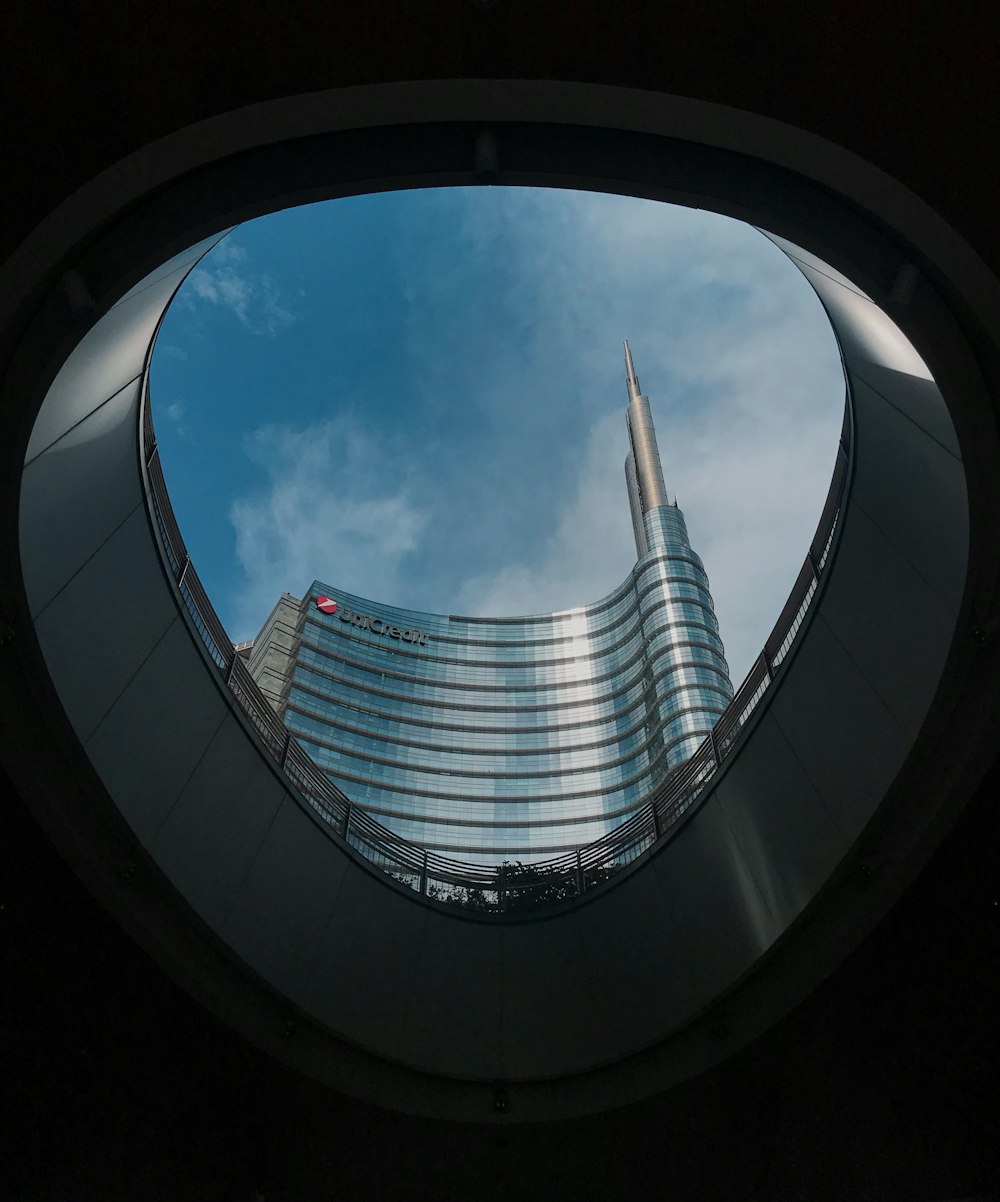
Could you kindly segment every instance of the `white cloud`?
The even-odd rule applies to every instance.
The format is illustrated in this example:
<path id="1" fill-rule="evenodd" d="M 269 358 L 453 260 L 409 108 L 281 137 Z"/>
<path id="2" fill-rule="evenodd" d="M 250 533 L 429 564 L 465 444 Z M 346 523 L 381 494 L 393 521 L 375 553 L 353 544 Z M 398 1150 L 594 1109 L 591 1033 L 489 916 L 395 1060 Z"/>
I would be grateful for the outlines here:
<path id="1" fill-rule="evenodd" d="M 255 273 L 247 269 L 248 256 L 245 248 L 225 240 L 206 257 L 187 279 L 184 295 L 186 305 L 194 309 L 198 300 L 227 309 L 253 334 L 273 337 L 298 320 L 298 313 L 285 298 L 271 276 L 266 273 Z"/>
<path id="2" fill-rule="evenodd" d="M 607 581 L 620 582 L 636 560 L 627 500 L 623 503 L 622 464 L 627 450 L 624 424 L 618 413 L 600 418 L 590 430 L 583 459 L 570 495 L 555 514 L 529 560 L 501 565 L 466 579 L 456 600 L 458 612 L 477 615 L 538 614 L 589 603 L 608 590 Z"/>
<path id="3" fill-rule="evenodd" d="M 184 420 L 186 413 L 186 403 L 182 400 L 179 399 L 156 405 L 155 414 L 158 422 L 163 418 L 167 424 L 167 430 L 160 426 L 160 434 L 171 433 L 182 439 L 186 439 L 188 435 L 188 430 Z"/>
<path id="4" fill-rule="evenodd" d="M 248 255 L 247 249 L 228 237 L 220 242 L 212 251 L 210 257 L 213 263 L 220 265 L 231 265 L 235 263 L 243 263 L 247 261 Z"/>
<path id="5" fill-rule="evenodd" d="M 635 557 L 623 473 L 626 397 L 619 338 L 630 338 L 642 387 L 650 396 L 669 490 L 685 512 L 695 549 L 706 562 L 733 676 L 737 685 L 760 650 L 793 582 L 816 525 L 832 471 L 843 401 L 843 381 L 832 331 L 810 287 L 780 250 L 746 226 L 710 214 L 594 195 L 549 195 L 524 191 L 491 208 L 470 204 L 465 231 L 472 259 L 504 253 L 515 260 L 507 305 L 530 316 L 514 356 L 515 400 L 519 415 L 569 394 L 585 437 L 568 467 L 553 461 L 551 474 L 562 481 L 553 507 L 540 513 L 541 538 L 535 547 L 500 565 L 473 570 L 457 592 L 462 612 L 508 614 L 574 607 L 602 597 L 623 579 Z M 487 409 L 506 403 L 488 376 L 468 385 Z M 488 360 L 489 348 L 469 348 L 472 360 Z M 427 387 L 438 387 L 430 363 Z M 429 341 L 418 320 L 417 337 Z"/>
<path id="6" fill-rule="evenodd" d="M 235 501 L 231 513 L 245 585 L 233 608 L 233 630 L 253 634 L 281 591 L 303 589 L 315 576 L 383 602 L 444 612 L 507 615 L 571 608 L 597 600 L 622 582 L 635 559 L 624 474 L 626 393 L 620 339 L 629 337 L 656 422 L 668 489 L 685 512 L 694 547 L 706 563 L 735 684 L 759 652 L 805 556 L 829 482 L 840 424 L 843 384 L 836 346 L 821 307 L 797 268 L 759 233 L 711 214 L 599 195 L 496 188 L 488 192 L 439 194 L 455 237 L 405 240 L 413 259 L 401 263 L 405 341 L 398 402 L 414 415 L 403 442 L 393 442 L 388 422 L 365 428 L 349 413 L 305 429 L 274 425 L 257 431 L 246 446 L 265 476 L 262 491 Z M 196 285 L 201 303 L 228 306 L 242 322 L 258 321 L 260 292 L 242 248 L 223 242 L 224 255 Z"/>
<path id="7" fill-rule="evenodd" d="M 402 559 L 416 547 L 428 518 L 411 496 L 411 488 L 398 461 L 392 473 L 385 470 L 387 451 L 373 438 L 363 432 L 349 413 L 302 429 L 279 424 L 259 428 L 244 441 L 245 452 L 265 471 L 266 485 L 258 494 L 238 498 L 230 508 L 230 521 L 235 529 L 237 554 L 246 582 L 236 598 L 230 620 L 238 638 L 252 637 L 282 591 L 304 589 L 314 578 L 366 588 L 368 595 L 389 601 L 397 588 Z"/>

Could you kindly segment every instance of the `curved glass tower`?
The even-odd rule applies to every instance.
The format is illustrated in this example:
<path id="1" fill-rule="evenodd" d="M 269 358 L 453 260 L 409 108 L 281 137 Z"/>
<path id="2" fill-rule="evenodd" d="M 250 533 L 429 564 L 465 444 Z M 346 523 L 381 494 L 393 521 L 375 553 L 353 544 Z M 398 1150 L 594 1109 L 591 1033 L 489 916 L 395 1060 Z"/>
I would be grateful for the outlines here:
<path id="1" fill-rule="evenodd" d="M 638 560 L 626 580 L 605 599 L 577 609 L 531 617 L 489 618 L 430 614 L 388 607 L 316 580 L 302 601 L 285 593 L 248 652 L 250 670 L 293 734 L 345 793 L 402 836 L 456 858 L 522 859 L 551 856 L 595 839 L 632 814 L 700 744 L 733 695 L 705 569 L 689 543 L 683 513 L 668 500 L 647 397 L 641 393 L 626 342 L 630 450 L 625 468 Z"/>

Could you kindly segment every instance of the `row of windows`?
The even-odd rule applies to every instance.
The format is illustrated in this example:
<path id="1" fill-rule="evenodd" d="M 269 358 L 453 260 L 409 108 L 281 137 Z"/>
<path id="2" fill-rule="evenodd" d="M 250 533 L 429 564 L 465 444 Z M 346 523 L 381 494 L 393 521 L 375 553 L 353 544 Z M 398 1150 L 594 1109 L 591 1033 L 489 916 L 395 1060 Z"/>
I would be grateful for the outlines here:
<path id="1" fill-rule="evenodd" d="M 409 644 L 390 641 L 345 623 L 328 624 L 309 614 L 303 627 L 302 637 L 310 644 L 348 655 L 357 661 L 381 663 L 390 658 L 399 672 L 411 670 L 422 676 L 455 678 L 452 674 L 457 666 L 465 675 L 474 676 L 477 668 L 494 673 L 567 668 L 576 665 L 620 665 L 639 654 L 654 632 L 691 619 L 699 627 L 711 632 L 710 643 L 721 651 L 717 633 L 717 623 L 709 601 L 698 601 L 693 610 L 665 597 L 657 605 L 646 607 L 639 620 L 639 626 L 617 631 L 615 639 L 604 641 L 596 635 L 581 632 L 566 649 L 573 652 L 556 658 L 539 658 L 537 646 L 522 646 L 514 648 L 492 648 L 492 657 L 483 657 L 485 648 L 477 648 L 470 656 L 469 649 L 458 644 L 445 648 L 433 643 L 416 649 Z"/>
<path id="2" fill-rule="evenodd" d="M 449 659 L 453 658 L 452 648 L 457 649 L 462 660 L 468 657 L 468 648 L 474 647 L 479 660 L 489 651 L 536 660 L 539 648 L 575 642 L 580 639 L 611 645 L 621 636 L 623 626 L 636 619 L 650 592 L 669 597 L 675 581 L 684 591 L 684 595 L 711 610 L 713 605 L 707 579 L 700 565 L 672 559 L 648 564 L 637 575 L 627 594 L 610 613 L 606 611 L 598 615 L 593 609 L 574 612 L 561 618 L 566 628 L 560 635 L 531 638 L 537 624 L 551 622 L 556 618 L 510 619 L 501 631 L 502 638 L 483 640 L 478 629 L 467 638 L 455 637 L 453 619 L 377 607 L 380 615 L 391 613 L 400 628 L 419 628 L 431 637 L 431 642 L 410 653 L 423 657 L 428 653 Z M 384 637 L 371 634 L 337 617 L 327 617 L 309 607 L 306 612 L 313 622 L 329 629 L 342 631 L 375 644 L 385 645 Z M 372 603 L 328 590 L 345 607 L 364 614 L 372 607 Z M 689 594 L 686 580 L 696 587 Z M 485 626 L 495 620 L 481 619 Z M 593 621 L 599 616 L 603 623 Z M 519 631 L 524 637 L 514 637 Z"/>
<path id="3" fill-rule="evenodd" d="M 548 719 L 560 716 L 558 711 L 535 711 L 526 715 L 514 709 L 495 713 L 476 712 L 465 715 L 473 725 L 457 726 L 455 719 L 464 715 L 459 711 L 444 711 L 422 705 L 417 712 L 409 705 L 359 692 L 356 698 L 345 689 L 335 699 L 311 687 L 304 679 L 309 670 L 297 670 L 294 683 L 288 691 L 287 701 L 301 711 L 315 716 L 326 726 L 364 732 L 376 731 L 387 739 L 433 747 L 483 748 L 518 751 L 528 749 L 618 744 L 640 732 L 663 724 L 686 709 L 703 709 L 721 713 L 727 707 L 728 696 L 717 690 L 684 688 L 657 701 L 652 686 L 632 709 L 605 717 L 577 709 L 570 712 L 575 720 L 555 724 Z M 529 727 L 523 723 L 535 716 L 543 724 Z M 376 712 L 371 706 L 379 700 L 384 708 Z"/>
<path id="4" fill-rule="evenodd" d="M 518 798 L 515 809 L 506 798 L 446 799 L 432 806 L 421 805 L 419 798 L 392 790 L 372 790 L 368 796 L 363 795 L 364 786 L 359 783 L 355 788 L 361 790 L 358 802 L 381 823 L 387 819 L 405 819 L 458 828 L 475 829 L 505 825 L 527 831 L 537 828 L 547 828 L 550 838 L 562 828 L 573 829 L 589 821 L 604 821 L 616 824 L 636 811 L 652 793 L 638 786 L 612 795 L 610 805 L 603 803 L 600 797 L 566 798 L 547 804 L 533 804 Z M 619 799 L 627 796 L 628 800 L 618 804 Z"/>
<path id="5" fill-rule="evenodd" d="M 727 687 L 686 686 L 665 695 L 660 688 L 660 676 L 655 672 L 615 695 L 570 700 L 546 698 L 546 703 L 526 705 L 522 696 L 518 705 L 462 705 L 457 701 L 435 699 L 429 702 L 393 690 L 347 679 L 339 674 L 303 665 L 294 668 L 293 681 L 315 696 L 304 702 L 313 713 L 334 714 L 346 706 L 366 715 L 366 721 L 388 716 L 424 727 L 461 729 L 459 722 L 472 729 L 511 732 L 535 722 L 537 729 L 558 730 L 583 724 L 634 723 L 656 707 L 662 716 L 678 713 L 693 704 L 713 708 L 726 705 L 731 697 Z M 504 700 L 504 694 L 496 694 L 495 700 Z"/>
<path id="6" fill-rule="evenodd" d="M 655 624 L 660 627 L 639 643 L 630 657 L 618 663 L 609 660 L 597 665 L 585 661 L 564 671 L 536 671 L 532 665 L 516 669 L 465 669 L 457 665 L 429 665 L 426 673 L 409 672 L 390 654 L 376 654 L 347 642 L 322 648 L 307 637 L 300 646 L 299 658 L 304 662 L 340 673 L 349 668 L 351 676 L 364 680 L 365 673 L 378 679 L 414 683 L 448 690 L 440 699 L 453 698 L 455 688 L 476 689 L 488 693 L 511 690 L 520 694 L 525 688 L 556 687 L 580 683 L 595 684 L 611 682 L 609 694 L 623 682 L 624 674 L 637 665 L 652 666 L 667 654 L 677 665 L 698 665 L 716 670 L 724 681 L 729 682 L 728 667 L 719 644 L 706 629 L 670 623 L 662 613 Z M 585 670 L 600 666 L 601 672 Z"/>
<path id="7" fill-rule="evenodd" d="M 568 662 L 565 668 L 538 668 L 533 664 L 500 668 L 486 666 L 475 667 L 438 661 L 412 662 L 405 656 L 384 647 L 376 647 L 323 635 L 319 646 L 310 637 L 315 629 L 307 625 L 304 646 L 314 652 L 325 652 L 329 659 L 398 680 L 425 683 L 440 682 L 442 687 L 451 688 L 460 685 L 494 690 L 584 681 L 595 683 L 610 680 L 641 660 L 652 661 L 665 651 L 672 649 L 684 650 L 697 647 L 699 662 L 716 667 L 728 680 L 728 669 L 715 629 L 688 615 L 680 616 L 664 606 L 651 618 L 646 633 L 632 642 L 628 654 L 612 655 L 600 660 L 585 658 Z"/>
<path id="8" fill-rule="evenodd" d="M 610 646 L 639 621 L 648 607 L 643 605 L 651 593 L 668 599 L 691 600 L 712 609 L 713 603 L 706 577 L 698 578 L 694 570 L 690 568 L 690 579 L 676 576 L 672 566 L 667 573 L 650 572 L 649 577 L 622 603 L 621 611 L 613 614 L 614 622 L 595 622 L 590 612 L 582 612 L 567 621 L 567 629 L 558 636 L 511 638 L 507 631 L 502 639 L 459 638 L 450 633 L 439 631 L 425 625 L 420 627 L 431 639 L 418 654 L 423 655 L 428 648 L 442 658 L 468 658 L 468 648 L 474 648 L 476 657 L 493 663 L 497 654 L 539 659 L 543 651 L 574 643 L 581 639 Z M 381 638 L 340 617 L 327 616 L 311 608 L 306 611 L 313 620 L 331 629 L 346 631 L 356 636 Z"/>
<path id="9" fill-rule="evenodd" d="M 557 693 L 552 689 L 506 691 L 491 690 L 484 696 L 482 691 L 452 687 L 442 697 L 440 688 L 386 677 L 385 683 L 392 686 L 392 697 L 399 703 L 398 712 L 402 715 L 424 716 L 433 721 L 436 715 L 430 710 L 443 709 L 442 718 L 452 709 L 467 713 L 480 709 L 484 700 L 499 702 L 493 708 L 513 713 L 544 708 L 549 710 L 584 704 L 601 716 L 615 718 L 640 703 L 653 704 L 655 698 L 665 698 L 674 690 L 696 688 L 717 692 L 729 700 L 732 695 L 729 679 L 713 668 L 697 666 L 675 667 L 666 656 L 659 666 L 643 666 L 629 685 L 609 695 L 590 683 L 565 685 Z M 294 670 L 293 679 L 323 694 L 330 694 L 330 679 L 355 686 L 359 697 L 368 697 L 376 691 L 370 683 L 370 674 L 342 664 L 340 673 L 320 672 L 311 664 L 309 650 L 302 648 L 303 665 Z"/>
<path id="10" fill-rule="evenodd" d="M 589 768 L 559 767 L 550 772 L 537 771 L 533 764 L 528 771 L 478 771 L 446 768 L 432 762 L 399 763 L 399 757 L 412 749 L 392 747 L 392 761 L 372 752 L 357 754 L 325 745 L 308 732 L 290 727 L 316 762 L 330 774 L 417 796 L 458 799 L 492 799 L 498 797 L 551 802 L 567 797 L 570 790 L 575 795 L 596 795 L 643 780 L 645 792 L 663 772 L 689 756 L 710 730 L 715 715 L 704 715 L 704 722 L 698 731 L 686 735 L 652 753 L 647 751 L 619 763 L 601 763 Z"/>
<path id="11" fill-rule="evenodd" d="M 675 718 L 662 729 L 644 729 L 611 745 L 564 747 L 550 744 L 541 748 L 495 747 L 471 748 L 415 745 L 393 739 L 381 727 L 366 731 L 344 729 L 302 712 L 293 698 L 286 716 L 286 725 L 297 734 L 303 734 L 335 751 L 375 759 L 402 769 L 412 767 L 423 772 L 526 775 L 544 773 L 565 774 L 589 767 L 612 768 L 619 764 L 636 765 L 658 755 L 683 736 L 695 734 L 705 735 L 718 717 L 718 712 L 692 711 Z"/>
<path id="12" fill-rule="evenodd" d="M 732 695 L 728 675 L 713 652 L 691 648 L 677 648 L 667 635 L 653 640 L 650 660 L 630 665 L 631 674 L 560 682 L 535 682 L 527 684 L 501 684 L 494 679 L 487 683 L 475 684 L 446 681 L 425 681 L 402 676 L 387 669 L 381 672 L 345 659 L 324 655 L 307 646 L 300 647 L 299 658 L 301 663 L 354 682 L 366 690 L 372 685 L 388 687 L 399 696 L 415 702 L 473 707 L 505 698 L 518 708 L 541 704 L 562 704 L 576 700 L 595 701 L 616 699 L 654 676 L 665 677 L 664 689 L 686 684 L 711 686 Z"/>
<path id="13" fill-rule="evenodd" d="M 348 660 L 318 653 L 307 645 L 300 648 L 299 661 L 313 674 L 313 685 L 320 694 L 328 694 L 333 686 L 322 681 L 353 682 L 359 692 L 394 696 L 409 703 L 416 721 L 422 720 L 422 707 L 429 705 L 474 711 L 485 708 L 502 711 L 538 709 L 541 701 L 545 708 L 558 709 L 574 699 L 594 702 L 619 700 L 629 690 L 639 685 L 645 693 L 654 681 L 665 680 L 656 690 L 662 695 L 676 683 L 703 684 L 732 696 L 729 678 L 716 653 L 699 646 L 669 644 L 660 650 L 655 639 L 650 662 L 631 665 L 632 672 L 611 680 L 612 689 L 608 689 L 606 679 L 502 687 L 494 681 L 487 687 L 462 685 L 456 682 L 426 682 L 400 677 L 390 671 L 381 672 Z M 617 717 L 627 704 L 620 701 L 611 712 Z M 377 703 L 362 706 L 377 713 L 385 708 Z M 539 725 L 528 717 L 523 725 Z"/>
<path id="14" fill-rule="evenodd" d="M 623 640 L 634 636 L 660 605 L 686 603 L 704 609 L 710 617 L 704 619 L 711 628 L 717 629 L 711 599 L 707 593 L 694 597 L 673 597 L 661 581 L 653 580 L 640 594 L 637 604 L 631 607 L 628 617 L 611 628 L 593 630 L 582 617 L 573 632 L 557 640 L 504 643 L 466 642 L 453 639 L 447 641 L 434 634 L 429 635 L 429 641 L 419 645 L 391 640 L 341 619 L 326 617 L 318 610 L 306 609 L 305 616 L 316 627 L 376 647 L 389 648 L 420 663 L 441 659 L 451 662 L 479 663 L 491 666 L 508 662 L 512 667 L 524 663 L 558 663 L 575 657 L 551 654 L 558 647 L 577 652 L 580 647 L 597 649 L 593 654 L 602 654 L 615 649 Z"/>
<path id="15" fill-rule="evenodd" d="M 363 779 L 330 772 L 331 776 L 365 810 L 394 829 L 390 820 L 404 819 L 471 830 L 486 830 L 502 823 L 526 833 L 536 829 L 546 829 L 550 839 L 566 828 L 575 839 L 578 826 L 589 821 L 601 821 L 615 827 L 645 804 L 663 782 L 662 777 L 654 784 L 643 778 L 618 787 L 590 794 L 577 793 L 551 798 L 450 796 L 438 797 L 424 793 L 415 794 L 390 786 L 379 786 Z"/>
<path id="16" fill-rule="evenodd" d="M 672 547 L 678 544 L 687 545 L 689 540 L 685 521 L 682 512 L 675 506 L 662 506 L 646 511 L 643 516 L 643 523 L 648 547 L 652 550 Z"/>
<path id="17" fill-rule="evenodd" d="M 599 621 L 608 629 L 620 621 L 651 580 L 687 579 L 708 587 L 707 577 L 700 559 L 685 543 L 656 549 L 636 565 L 625 582 L 609 596 L 589 606 L 560 613 L 509 618 L 484 618 L 434 614 L 391 607 L 347 593 L 316 581 L 310 590 L 310 595 L 326 594 L 359 614 L 375 613 L 401 628 L 419 628 L 439 639 L 467 644 L 481 641 L 492 629 L 497 635 L 484 641 L 490 643 L 537 638 L 549 643 L 560 636 L 564 627 L 571 637 L 581 622 Z"/>
<path id="18" fill-rule="evenodd" d="M 618 719 L 597 724 L 581 723 L 563 728 L 544 727 L 540 729 L 504 728 L 480 729 L 445 728 L 430 721 L 416 725 L 409 715 L 397 717 L 358 712 L 295 683 L 288 692 L 287 708 L 309 716 L 312 725 L 307 727 L 335 742 L 354 735 L 367 739 L 371 743 L 398 743 L 425 748 L 437 754 L 463 749 L 476 753 L 527 754 L 558 751 L 565 754 L 577 750 L 615 748 L 619 753 L 642 745 L 658 734 L 661 726 L 670 734 L 690 728 L 691 718 L 686 714 L 671 718 L 678 712 L 675 706 L 662 702 L 651 712 L 646 704 L 638 710 L 638 721 Z M 691 697 L 686 689 L 680 696 L 670 698 L 694 707 L 722 712 L 726 699 L 720 694 Z"/>

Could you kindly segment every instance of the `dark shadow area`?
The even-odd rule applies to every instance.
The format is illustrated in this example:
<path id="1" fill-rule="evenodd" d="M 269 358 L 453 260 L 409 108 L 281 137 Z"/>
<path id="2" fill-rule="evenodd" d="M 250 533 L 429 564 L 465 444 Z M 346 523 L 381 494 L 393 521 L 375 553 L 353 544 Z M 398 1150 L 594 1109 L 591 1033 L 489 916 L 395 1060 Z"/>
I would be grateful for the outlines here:
<path id="1" fill-rule="evenodd" d="M 994 802 L 1000 770 L 996 765 L 967 812 L 927 869 L 859 950 L 792 1015 L 721 1067 L 642 1105 L 587 1120 L 502 1129 L 407 1119 L 346 1098 L 286 1070 L 220 1024 L 159 971 L 80 885 L 7 787 L 3 812 L 3 1117 L 3 1198 L 46 1201 L 66 1198 L 268 1200 L 364 1198 L 505 1199 L 684 1197 L 761 1199 L 943 1199 L 983 1193 L 1000 1177 L 1000 1057 L 994 1031 L 1000 1000 L 1000 828 Z"/>
<path id="2" fill-rule="evenodd" d="M 0 1197 L 18 1202 L 203 1200 L 242 1202 L 400 1198 L 412 1202 L 655 1198 L 933 1202 L 992 1196 L 1000 1174 L 1000 820 L 1000 764 L 996 764 L 923 872 L 864 943 L 793 1013 L 717 1068 L 641 1105 L 589 1119 L 519 1128 L 413 1120 L 343 1097 L 283 1067 L 217 1021 L 168 978 L 86 892 L 4 778 L 0 778 Z M 202 119 L 265 100 L 369 82 L 430 79 L 541 79 L 649 89 L 747 110 L 848 148 L 930 203 L 996 273 L 1000 268 L 1000 184 L 991 153 L 1000 110 L 994 72 L 1000 9 L 862 5 L 840 0 L 812 13 L 785 0 L 765 8 L 731 4 L 508 0 L 420 5 L 391 0 L 238 11 L 222 5 L 73 6 L 17 1 L 6 16 L 0 125 L 6 179 L 0 202 L 2 255 L 12 253 L 41 219 L 87 182 L 128 154 Z M 7 562 L 15 563 L 23 414 L 5 415 L 0 476 L 0 542 Z M 15 589 L 0 579 L 0 645 L 18 617 Z M 28 319 L 31 296 L 3 332 L 0 353 L 9 358 Z M 975 513 L 974 541 L 996 540 L 993 512 Z M 457 130 L 473 177 L 475 129 Z M 194 182 L 191 205 L 211 199 L 212 183 Z M 995 414 L 983 411 L 974 430 L 994 431 Z M 616 167 L 609 134 L 607 175 Z M 23 702 L 11 686 L 10 710 Z"/>

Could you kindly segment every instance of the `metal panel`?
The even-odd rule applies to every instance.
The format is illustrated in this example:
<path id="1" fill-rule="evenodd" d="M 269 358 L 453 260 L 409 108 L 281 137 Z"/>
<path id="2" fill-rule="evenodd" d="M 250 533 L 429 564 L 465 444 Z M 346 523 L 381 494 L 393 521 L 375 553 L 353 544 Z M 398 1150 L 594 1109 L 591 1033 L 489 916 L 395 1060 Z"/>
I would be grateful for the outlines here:
<path id="1" fill-rule="evenodd" d="M 819 613 L 862 671 L 863 675 L 896 720 L 913 737 L 919 731 L 938 683 L 954 630 L 954 616 L 853 500 L 844 519 L 847 533 L 839 554 L 838 567 L 820 604 Z"/>
<path id="2" fill-rule="evenodd" d="M 434 1065 L 437 1071 L 461 1077 L 477 1076 L 498 1077 L 502 1076 L 502 1009 L 503 961 L 501 944 L 506 932 L 499 926 L 482 926 L 433 913 L 428 915 L 416 973 L 429 988 L 411 991 L 405 1006 L 399 1046 L 401 1059 L 411 1064 Z"/>
<path id="3" fill-rule="evenodd" d="M 326 845 L 323 855 L 328 871 L 341 884 L 331 916 L 310 951 L 299 996 L 319 1019 L 350 1040 L 395 1058 L 401 1058 L 403 1018 L 416 993 L 425 991 L 434 1004 L 449 987 L 448 977 L 431 977 L 422 972 L 426 926 L 431 916 L 426 908 L 402 897 L 368 872 L 348 863 L 336 846 L 313 826 L 313 837 Z"/>
<path id="4" fill-rule="evenodd" d="M 762 231 L 768 239 L 785 252 L 796 264 L 800 269 L 811 268 L 814 274 L 818 274 L 833 283 L 841 286 L 867 300 L 871 299 L 860 287 L 834 268 L 810 252 L 781 237 L 766 231 Z"/>
<path id="5" fill-rule="evenodd" d="M 313 956 L 330 916 L 349 863 L 292 798 L 286 797 L 239 891 L 221 933 L 233 949 L 267 981 L 288 996 L 307 1005 L 316 971 Z M 325 967 L 340 989 L 350 978 L 350 967 L 330 961 Z"/>
<path id="6" fill-rule="evenodd" d="M 782 928 L 794 920 L 823 884 L 847 850 L 848 841 L 830 815 L 770 714 L 765 713 L 735 766 L 716 789 L 716 796 L 746 863 L 770 911 Z"/>
<path id="7" fill-rule="evenodd" d="M 196 769 L 228 711 L 225 700 L 207 672 L 180 617 L 175 617 L 172 626 L 132 676 L 86 745 L 87 753 L 131 827 L 148 847 Z M 202 852 L 194 847 L 189 851 L 193 861 Z M 243 756 L 256 754 L 247 743 Z"/>
<path id="8" fill-rule="evenodd" d="M 680 953 L 690 962 L 693 983 L 693 1000 L 690 1011 L 708 1004 L 752 965 L 777 937 L 779 929 L 716 798 L 712 796 L 652 864 L 668 910 L 676 916 Z"/>
<path id="9" fill-rule="evenodd" d="M 920 428 L 860 380 L 853 385 L 859 431 L 852 501 L 861 508 L 952 612 L 958 612 L 968 556 L 967 527 L 968 503 L 962 464 Z"/>
<path id="10" fill-rule="evenodd" d="M 153 839 L 151 849 L 158 862 L 187 900 L 218 931 L 237 893 L 286 794 L 278 775 L 248 739 L 238 720 L 229 715 L 217 731 Z"/>
<path id="11" fill-rule="evenodd" d="M 627 413 L 627 424 L 642 511 L 647 512 L 653 508 L 669 505 L 648 397 L 632 394 Z"/>
<path id="12" fill-rule="evenodd" d="M 682 945 L 675 917 L 670 913 L 653 871 L 643 870 L 597 901 L 581 908 L 576 918 L 601 1031 L 600 1050 L 609 1060 L 634 1052 L 662 1037 L 667 1030 L 687 1017 L 696 999 L 691 967 Z"/>
<path id="13" fill-rule="evenodd" d="M 856 363 L 875 363 L 905 374 L 931 379 L 929 370 L 905 335 L 884 312 L 852 287 L 840 285 L 832 280 L 826 269 L 822 272 L 800 263 L 800 268 L 813 285 L 823 302 L 834 326 L 848 371 Z"/>
<path id="14" fill-rule="evenodd" d="M 912 422 L 924 430 L 947 451 L 958 459 L 961 455 L 955 428 L 940 392 L 934 381 L 894 370 L 878 364 L 858 361 L 852 365 L 852 377 L 868 386 Z"/>
<path id="15" fill-rule="evenodd" d="M 834 635 L 819 613 L 771 704 L 771 713 L 809 779 L 836 822 L 852 841 L 869 819 L 894 778 L 911 743 L 839 640 Z"/>
<path id="16" fill-rule="evenodd" d="M 44 400 L 31 435 L 26 458 L 29 462 L 106 400 L 139 376 L 143 368 L 149 345 L 164 309 L 189 268 L 186 263 L 115 306 L 88 332 L 61 369 Z"/>
<path id="17" fill-rule="evenodd" d="M 142 503 L 142 490 L 136 455 L 136 431 L 139 384 L 137 380 L 116 394 L 29 464 L 22 477 L 20 520 L 23 577 L 32 612 L 36 615 L 134 509 Z"/>
<path id="18" fill-rule="evenodd" d="M 592 978 L 596 967 L 585 959 L 575 914 L 507 928 L 503 940 L 503 1056 L 505 1077 L 539 1077 L 582 1071 L 603 1061 L 605 1030 L 599 1018 Z"/>
<path id="19" fill-rule="evenodd" d="M 120 526 L 36 619 L 36 635 L 65 710 L 79 737 L 85 741 L 111 708 L 172 623 L 178 620 L 177 608 L 168 588 L 151 540 L 146 513 L 139 509 Z M 118 754 L 128 757 L 136 753 L 133 744 L 124 744 Z"/>

